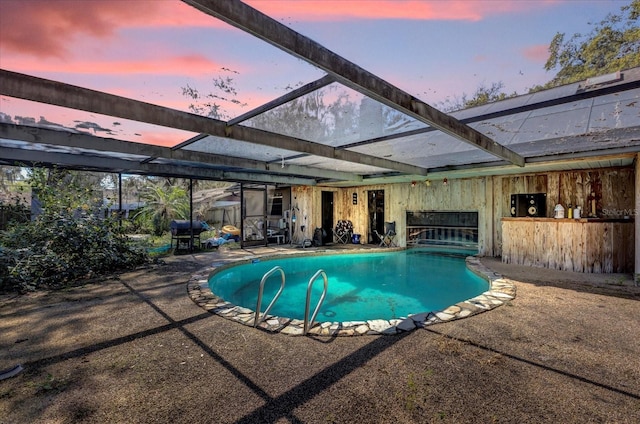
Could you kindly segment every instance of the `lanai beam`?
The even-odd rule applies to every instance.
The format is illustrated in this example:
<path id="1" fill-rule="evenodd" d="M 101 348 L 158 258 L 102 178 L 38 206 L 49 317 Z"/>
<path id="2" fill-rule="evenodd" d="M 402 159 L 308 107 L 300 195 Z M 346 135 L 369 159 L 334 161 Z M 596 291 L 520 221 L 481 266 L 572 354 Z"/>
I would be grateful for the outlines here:
<path id="1" fill-rule="evenodd" d="M 215 166 L 224 167 L 247 168 L 257 172 L 290 175 L 299 175 L 309 178 L 317 178 L 337 180 L 362 181 L 362 176 L 351 173 L 290 164 L 286 164 L 284 168 L 278 165 L 256 160 L 241 158 L 188 150 L 177 150 L 170 148 L 101 137 L 80 133 L 4 123 L 0 123 L 0 138 L 74 148 L 148 157 L 140 161 L 141 163 L 152 162 L 156 159 L 164 159 L 205 164 L 210 167 Z"/>
<path id="2" fill-rule="evenodd" d="M 239 171 L 233 171 L 169 164 L 142 163 L 118 158 L 99 156 L 79 155 L 71 153 L 49 152 L 37 152 L 38 161 L 34 160 L 33 151 L 20 148 L 0 147 L 0 156 L 3 162 L 18 166 L 30 165 L 35 166 L 41 166 L 45 164 L 62 166 L 85 170 L 100 170 L 104 172 L 122 172 L 136 174 L 185 178 L 193 178 L 209 180 L 265 183 L 263 184 L 305 185 L 316 186 L 316 180 L 307 178 L 286 176 L 262 174 Z"/>

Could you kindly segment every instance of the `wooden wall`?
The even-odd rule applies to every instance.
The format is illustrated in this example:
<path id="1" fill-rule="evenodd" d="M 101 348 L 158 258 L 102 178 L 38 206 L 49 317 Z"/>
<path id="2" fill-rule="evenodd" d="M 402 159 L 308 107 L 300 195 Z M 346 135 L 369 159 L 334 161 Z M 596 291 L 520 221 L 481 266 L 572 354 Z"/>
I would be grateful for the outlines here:
<path id="1" fill-rule="evenodd" d="M 503 225 L 503 262 L 529 266 L 536 266 L 568 271 L 591 273 L 624 273 L 633 272 L 634 264 L 633 250 L 634 222 L 585 222 L 588 220 L 558 219 L 549 218 L 545 219 L 520 218 L 504 220 Z"/>
<path id="2" fill-rule="evenodd" d="M 591 192 L 595 193 L 597 216 L 603 218 L 622 218 L 615 213 L 623 211 L 630 211 L 634 206 L 634 183 L 635 173 L 633 167 L 607 168 L 584 171 L 553 172 L 545 174 L 532 174 L 502 177 L 493 177 L 495 190 L 494 197 L 494 243 L 493 256 L 502 256 L 502 243 L 501 218 L 510 216 L 510 195 L 522 193 L 547 193 L 547 217 L 553 217 L 555 205 L 559 203 L 566 209 L 569 202 L 574 206 L 579 205 L 584 209 L 583 217 L 587 214 L 588 199 Z"/>
<path id="3" fill-rule="evenodd" d="M 635 173 L 633 167 L 588 170 L 485 177 L 462 179 L 449 179 L 447 186 L 440 180 L 433 180 L 429 186 L 422 180 L 413 185 L 409 183 L 363 186 L 348 188 L 306 187 L 294 187 L 292 191 L 292 204 L 299 207 L 302 220 L 298 220 L 297 225 L 306 225 L 305 238 L 312 238 L 314 228 L 321 226 L 321 191 L 334 191 L 334 220 L 349 219 L 354 223 L 355 232 L 362 234 L 362 243 L 367 243 L 368 221 L 367 192 L 371 190 L 385 190 L 385 221 L 396 221 L 399 243 L 404 246 L 406 239 L 406 211 L 432 210 L 443 211 L 477 211 L 479 215 L 479 251 L 482 255 L 499 257 L 502 253 L 502 229 L 501 218 L 510 216 L 510 194 L 547 192 L 547 216 L 552 217 L 554 208 L 559 199 L 563 206 L 569 203 L 587 206 L 587 197 L 592 191 L 596 193 L 597 209 L 600 216 L 605 212 L 631 210 L 635 206 L 634 189 Z M 353 193 L 358 195 L 358 205 L 352 205 Z M 613 219 L 617 216 L 605 216 Z M 304 220 L 305 213 L 309 218 Z"/>

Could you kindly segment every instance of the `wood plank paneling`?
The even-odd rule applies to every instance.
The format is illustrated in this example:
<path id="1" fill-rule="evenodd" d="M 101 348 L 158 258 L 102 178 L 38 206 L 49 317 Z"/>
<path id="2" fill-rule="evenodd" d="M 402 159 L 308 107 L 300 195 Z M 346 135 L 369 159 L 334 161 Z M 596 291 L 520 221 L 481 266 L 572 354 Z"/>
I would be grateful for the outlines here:
<path id="1" fill-rule="evenodd" d="M 633 251 L 632 230 L 635 222 L 589 222 L 583 221 L 525 218 L 503 220 L 503 247 L 502 262 L 530 266 L 535 266 L 568 271 L 596 273 L 633 272 L 633 256 L 619 253 Z"/>
<path id="2" fill-rule="evenodd" d="M 353 221 L 355 232 L 361 234 L 361 243 L 368 243 L 369 220 L 367 194 L 371 190 L 385 190 L 385 221 L 396 221 L 399 245 L 404 245 L 406 240 L 406 211 L 432 210 L 439 211 L 477 211 L 479 218 L 479 252 L 486 256 L 502 256 L 506 243 L 510 243 L 509 251 L 513 253 L 514 245 L 525 252 L 534 244 L 536 251 L 532 264 L 538 266 L 543 265 L 558 269 L 570 268 L 587 272 L 603 272 L 603 254 L 613 270 L 626 268 L 628 263 L 635 260 L 635 237 L 633 231 L 625 233 L 614 225 L 606 235 L 586 232 L 577 227 L 571 231 L 569 244 L 562 241 L 568 230 L 560 230 L 557 225 L 536 226 L 532 224 L 525 229 L 528 238 L 508 241 L 504 240 L 502 217 L 510 217 L 510 195 L 520 193 L 547 193 L 546 215 L 552 218 L 555 205 L 559 202 L 565 206 L 570 202 L 584 207 L 583 217 L 588 211 L 588 197 L 592 191 L 596 194 L 598 213 L 600 217 L 619 218 L 616 214 L 635 210 L 635 167 L 624 167 L 505 176 L 494 176 L 463 179 L 449 179 L 445 186 L 442 180 L 432 180 L 428 186 L 423 179 L 412 183 L 381 184 L 344 188 L 308 187 L 292 189 L 292 204 L 299 207 L 302 220 L 297 222 L 297 228 L 305 224 L 305 233 L 297 236 L 311 238 L 315 228 L 321 226 L 321 191 L 334 191 L 334 220 L 347 219 Z M 631 248 L 622 249 L 607 237 L 611 235 L 627 247 L 631 241 Z M 354 192 L 358 198 L 357 206 L 352 204 Z M 305 211 L 308 217 L 304 220 Z"/>

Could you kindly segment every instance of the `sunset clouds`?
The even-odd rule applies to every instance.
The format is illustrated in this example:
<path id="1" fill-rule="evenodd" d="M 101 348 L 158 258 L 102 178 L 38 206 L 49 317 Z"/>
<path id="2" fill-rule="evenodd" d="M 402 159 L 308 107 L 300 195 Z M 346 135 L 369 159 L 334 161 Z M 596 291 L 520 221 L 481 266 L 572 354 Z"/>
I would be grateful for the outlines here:
<path id="1" fill-rule="evenodd" d="M 51 56 L 61 58 L 73 56 L 73 43 L 84 37 L 88 37 L 106 42 L 114 38 L 120 28 L 133 27 L 208 26 L 221 25 L 217 20 L 201 13 L 194 9 L 176 1 L 138 0 L 124 1 L 102 0 L 81 1 L 75 0 L 1 0 L 0 5 L 2 13 L 0 31 L 0 49 L 22 55 L 32 55 L 40 57 L 47 57 Z"/>
<path id="2" fill-rule="evenodd" d="M 488 16 L 505 13 L 526 11 L 536 7 L 540 7 L 550 1 L 502 1 L 436 0 L 432 1 L 418 0 L 387 0 L 363 1 L 324 0 L 320 1 L 288 0 L 249 1 L 247 3 L 266 14 L 283 19 L 317 21 L 346 21 L 356 19 L 365 19 L 433 20 L 457 20 L 478 21 Z"/>

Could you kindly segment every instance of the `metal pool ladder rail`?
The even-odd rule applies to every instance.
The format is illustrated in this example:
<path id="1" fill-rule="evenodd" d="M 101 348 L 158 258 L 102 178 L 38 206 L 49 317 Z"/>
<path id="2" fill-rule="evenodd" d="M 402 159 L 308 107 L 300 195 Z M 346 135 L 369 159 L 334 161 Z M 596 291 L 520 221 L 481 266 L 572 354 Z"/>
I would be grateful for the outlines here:
<path id="1" fill-rule="evenodd" d="M 328 281 L 327 276 L 324 270 L 320 269 L 313 275 L 309 281 L 308 286 L 306 298 L 305 308 L 304 323 L 303 335 L 306 335 L 308 331 L 310 326 L 312 326 L 326 295 L 328 286 Z M 311 289 L 314 282 L 320 274 L 321 276 L 322 274 L 324 282 L 324 286 L 322 294 L 319 300 L 311 318 L 309 318 L 310 303 L 311 297 Z"/>
<path id="2" fill-rule="evenodd" d="M 280 296 L 284 288 L 285 284 L 285 274 L 283 270 L 280 266 L 276 266 L 266 273 L 264 274 L 260 283 L 256 309 L 255 314 L 254 327 L 257 327 L 260 322 L 266 318 L 268 313 L 277 300 Z M 279 291 L 276 293 L 271 302 L 265 310 L 261 317 L 260 314 L 260 308 L 262 300 L 264 287 L 266 280 L 273 274 L 278 271 L 279 271 L 281 275 L 281 285 Z"/>

